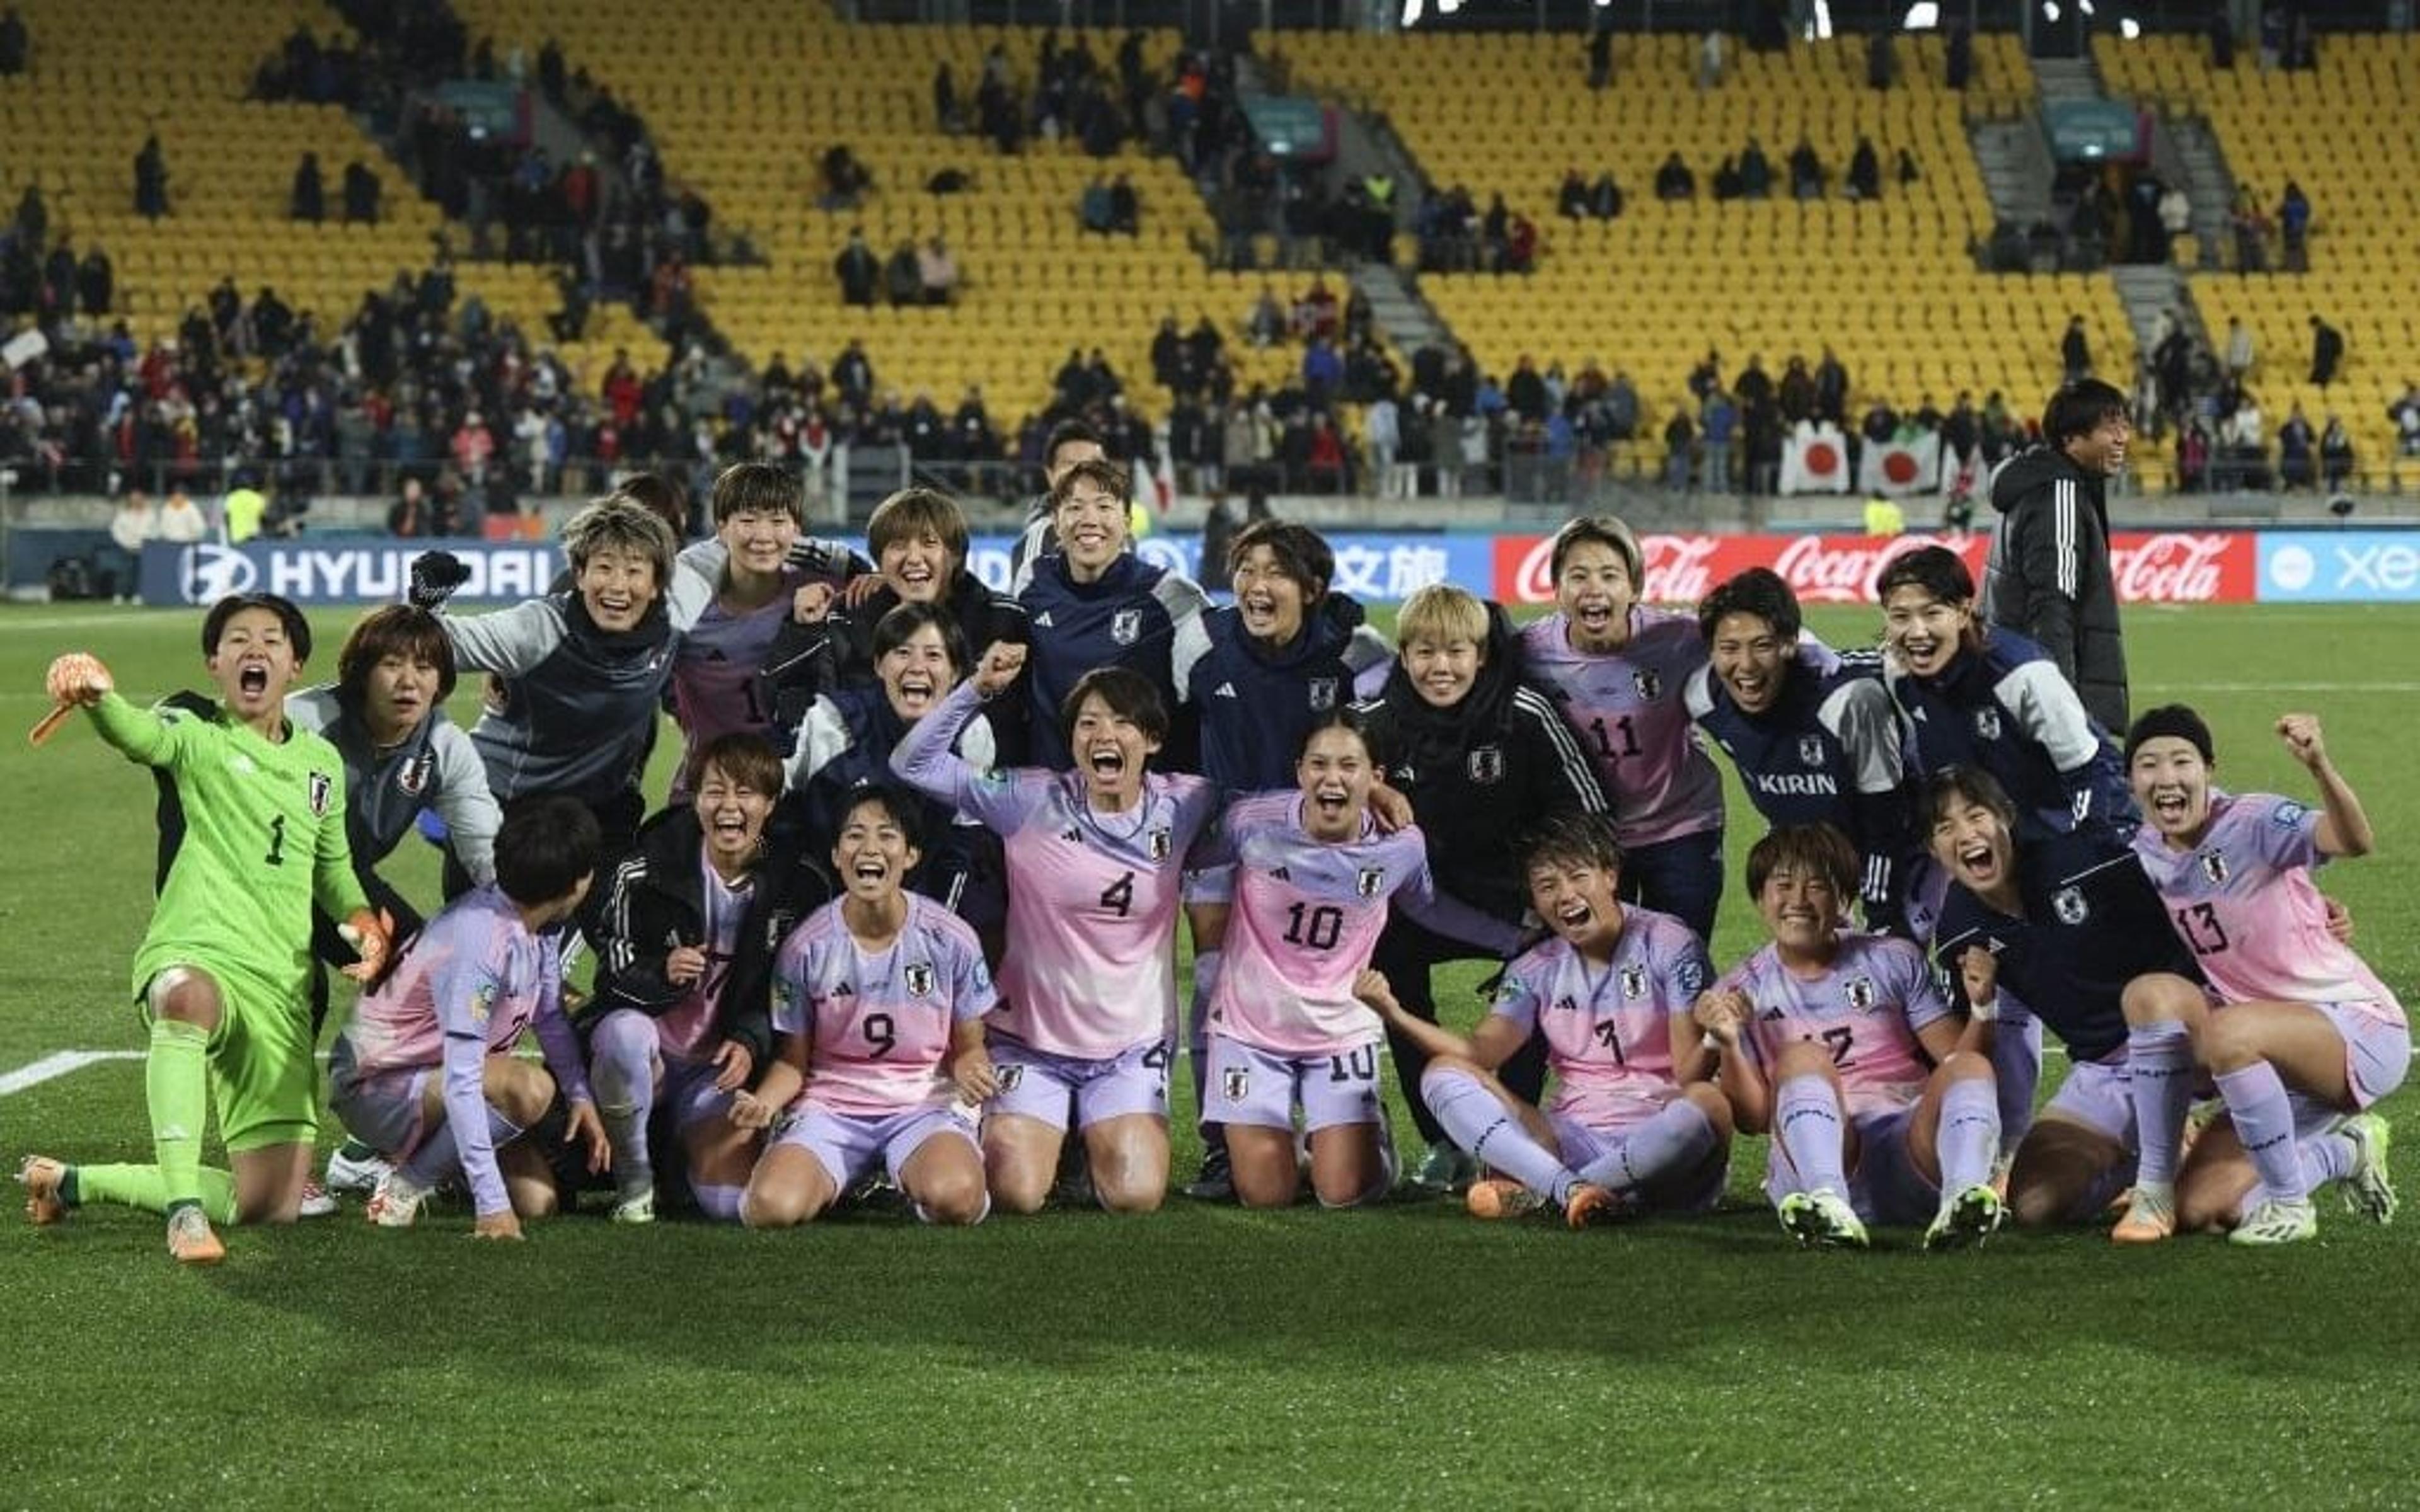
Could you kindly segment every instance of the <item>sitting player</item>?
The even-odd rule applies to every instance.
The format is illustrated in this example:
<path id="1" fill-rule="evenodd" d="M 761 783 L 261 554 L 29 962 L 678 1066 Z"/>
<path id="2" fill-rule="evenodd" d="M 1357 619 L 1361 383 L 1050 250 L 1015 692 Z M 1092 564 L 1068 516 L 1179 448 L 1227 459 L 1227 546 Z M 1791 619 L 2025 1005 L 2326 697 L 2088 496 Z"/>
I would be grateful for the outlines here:
<path id="1" fill-rule="evenodd" d="M 892 759 L 905 781 L 1001 834 L 1005 848 L 1011 950 L 1001 966 L 1001 1001 L 986 1035 L 1001 1088 L 985 1116 L 982 1139 L 992 1196 L 1014 1212 L 1035 1212 L 1048 1196 L 1070 1120 L 1083 1139 L 1094 1197 L 1109 1211 L 1150 1211 L 1163 1201 L 1169 1170 L 1168 1084 L 1174 1007 L 1174 920 L 1185 857 L 1217 812 L 1217 794 L 1204 779 L 1146 771 L 1167 733 L 1168 715 L 1147 677 L 1124 668 L 1102 668 L 1077 683 L 1063 717 L 1078 766 L 1072 773 L 1029 768 L 985 773 L 951 755 L 950 746 L 981 702 L 1009 690 L 1025 662 L 1024 645 L 993 644 L 976 673 L 906 737 Z"/>
<path id="2" fill-rule="evenodd" d="M 561 1006 L 561 926 L 575 915 L 591 886 L 599 841 L 597 823 L 584 806 L 566 796 L 524 801 L 508 811 L 495 844 L 497 880 L 457 898 L 406 946 L 392 975 L 358 1000 L 331 1057 L 332 1106 L 352 1135 L 394 1164 L 368 1201 L 366 1216 L 379 1227 L 409 1227 L 430 1191 L 458 1174 L 471 1189 L 478 1238 L 520 1239 L 520 1217 L 548 1216 L 558 1205 L 553 1177 L 543 1152 L 518 1140 L 545 1115 L 560 1087 L 570 1111 L 565 1143 L 581 1142 L 592 1171 L 606 1168 L 611 1150 L 582 1066 L 579 1043 Z M 535 1029 L 546 1058 L 543 1071 L 514 1053 L 525 1030 Z"/>
<path id="3" fill-rule="evenodd" d="M 1949 882 L 1933 944 L 1940 973 L 1961 985 L 1970 1014 L 1997 1041 L 2034 1021 L 2048 1025 L 2065 1044 L 2071 1068 L 2037 1119 L 2029 1102 L 2013 1111 L 2004 1095 L 2002 1144 L 2015 1149 L 2006 1197 L 2010 1213 L 2025 1227 L 2085 1222 L 2099 1216 L 2135 1178 L 2138 1146 L 2126 1001 L 2202 999 L 2201 972 L 2168 925 L 2164 907 L 2126 843 L 2097 828 L 2019 842 L 2016 808 L 1990 774 L 1953 765 L 1926 779 L 1922 800 L 1935 861 Z M 2173 1169 L 2173 1146 L 2163 1164 Z"/>
<path id="4" fill-rule="evenodd" d="M 2368 1108 L 2403 1083 L 2412 1053 L 2405 1013 L 2394 993 L 2335 933 L 2310 872 L 2333 857 L 2368 855 L 2375 840 L 2365 810 L 2328 755 L 2317 717 L 2288 713 L 2274 726 L 2288 751 L 2317 781 L 2320 808 L 2269 795 L 2231 795 L 2214 787 L 2215 755 L 2208 725 L 2191 709 L 2172 704 L 2142 715 L 2127 736 L 2126 765 L 2146 818 L 2133 843 L 2174 925 L 2225 1006 L 2210 1011 L 2197 998 L 2127 1005 L 2134 1027 L 2135 1104 L 2146 1150 L 2128 1212 L 2112 1234 L 2120 1242 L 2158 1242 L 2180 1228 L 2231 1228 L 2235 1243 L 2276 1246 L 2316 1235 L 2313 1187 L 2341 1179 L 2350 1206 L 2376 1222 L 2389 1222 L 2397 1204 L 2387 1172 L 2388 1124 Z M 2226 1108 L 2175 1172 L 2153 1165 L 2153 1133 L 2180 1128 L 2186 1114 L 2188 1057 L 2212 1078 Z M 2147 1059 L 2172 1074 L 2145 1077 Z"/>
<path id="5" fill-rule="evenodd" d="M 1331 712 L 1311 730 L 1297 760 L 1298 791 L 1264 794 L 1232 805 L 1221 826 L 1218 858 L 1232 863 L 1233 895 L 1221 970 L 1212 995 L 1208 1121 L 1225 1125 L 1236 1196 L 1247 1207 L 1290 1206 L 1302 1184 L 1293 1132 L 1297 1109 L 1310 1145 L 1311 1186 L 1325 1207 L 1357 1206 L 1387 1192 L 1395 1164 L 1377 1080 L 1381 1022 L 1352 992 L 1394 903 L 1430 931 L 1506 956 L 1519 945 L 1518 930 L 1436 891 L 1417 825 L 1381 834 L 1368 808 L 1378 773 L 1356 710 Z"/>
<path id="6" fill-rule="evenodd" d="M 1483 1167 L 1504 1173 L 1473 1184 L 1466 1202 L 1473 1215 L 1493 1220 L 1550 1206 L 1576 1228 L 1599 1218 L 1652 1208 L 1697 1211 L 1712 1205 L 1725 1186 L 1731 1123 L 1729 1103 L 1701 1076 L 1708 1057 L 1689 1015 L 1713 976 L 1703 947 L 1676 918 L 1619 903 L 1620 854 L 1608 825 L 1600 819 L 1571 816 L 1549 820 L 1522 848 L 1532 906 L 1556 934 L 1508 965 L 1485 1018 L 1466 1039 L 1403 1010 L 1377 971 L 1363 972 L 1356 994 L 1393 1026 L 1424 1041 L 1432 1053 L 1419 1090 L 1451 1138 Z M 1557 1095 L 1544 1110 L 1509 1092 L 1493 1073 L 1535 1033 L 1547 1039 Z"/>
<path id="7" fill-rule="evenodd" d="M 957 1099 L 982 1103 L 999 1091 L 999 1080 L 984 1047 L 982 1018 L 997 1002 L 974 931 L 940 905 L 904 888 L 918 860 L 918 804 L 899 792 L 875 786 L 861 793 L 844 815 L 831 860 L 844 895 L 807 918 L 782 946 L 775 964 L 773 1028 L 784 1038 L 783 1054 L 753 1092 L 736 1098 L 735 1119 L 744 1127 L 765 1128 L 785 1110 L 785 1121 L 754 1168 L 742 1201 L 742 1220 L 751 1227 L 794 1227 L 823 1214 L 879 1162 L 926 1223 L 978 1224 L 989 1210 L 981 1151 Z"/>
<path id="8" fill-rule="evenodd" d="M 344 767 L 336 748 L 286 717 L 284 697 L 310 652 L 309 625 L 298 608 L 276 594 L 223 597 L 207 614 L 200 640 L 222 701 L 204 714 L 184 703 L 144 712 L 116 694 L 110 673 L 93 656 L 72 653 L 54 661 L 46 684 L 54 703 L 85 707 L 103 739 L 131 759 L 167 774 L 163 830 L 178 841 L 132 974 L 133 994 L 149 1022 L 146 1084 L 155 1164 L 75 1166 L 30 1156 L 19 1171 L 33 1221 L 52 1224 L 79 1204 L 103 1200 L 166 1214 L 168 1251 L 185 1264 L 217 1263 L 225 1253 L 212 1223 L 293 1222 L 302 1200 L 317 1135 L 317 1072 L 307 1003 L 314 907 L 344 920 L 359 960 L 347 974 L 368 980 L 385 966 L 389 929 L 368 910 L 347 843 Z M 212 1101 L 232 1173 L 200 1166 L 201 1137 Z"/>
<path id="9" fill-rule="evenodd" d="M 782 791 L 782 768 L 770 744 L 751 732 L 732 732 L 708 740 L 693 755 L 690 802 L 663 810 L 641 829 L 637 848 L 614 878 L 596 995 L 582 1023 L 599 1111 L 613 1144 L 616 1222 L 649 1223 L 657 1211 L 651 1141 L 652 1115 L 663 1108 L 685 1156 L 688 1185 L 699 1210 L 711 1219 L 737 1222 L 742 1193 L 757 1153 L 757 1133 L 731 1122 L 732 1096 L 771 1065 L 770 976 L 773 951 L 795 925 L 834 893 L 822 863 L 789 843 L 768 845 L 767 825 Z"/>
<path id="10" fill-rule="evenodd" d="M 1980 1242 L 1999 1225 L 2003 1204 L 1989 1181 L 1999 1130 L 1992 1067 L 1975 1049 L 1980 1026 L 1962 1032 L 1921 952 L 1904 940 L 1842 931 L 1859 869 L 1854 846 L 1828 825 L 1771 830 L 1749 852 L 1745 879 L 1773 941 L 1724 977 L 1696 1006 L 1695 1019 L 1721 1051 L 1719 1080 L 1741 1129 L 1773 1134 L 1766 1183 L 1783 1226 L 1805 1246 L 1866 1246 L 1868 1224 L 1930 1220 L 1926 1248 L 1953 1248 Z"/>

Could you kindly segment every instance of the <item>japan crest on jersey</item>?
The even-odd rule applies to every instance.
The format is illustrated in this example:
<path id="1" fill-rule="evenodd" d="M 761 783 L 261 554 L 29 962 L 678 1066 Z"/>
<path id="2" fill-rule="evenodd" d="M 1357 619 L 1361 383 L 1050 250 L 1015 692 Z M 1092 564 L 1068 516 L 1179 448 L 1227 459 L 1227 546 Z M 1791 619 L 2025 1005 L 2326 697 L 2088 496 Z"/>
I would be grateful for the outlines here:
<path id="1" fill-rule="evenodd" d="M 1846 982 L 1844 990 L 1846 999 L 1852 1009 L 1860 1012 L 1872 1011 L 1876 1000 L 1876 988 L 1870 978 L 1857 975 Z"/>
<path id="2" fill-rule="evenodd" d="M 1504 773 L 1504 764 L 1501 747 L 1483 746 L 1473 748 L 1468 754 L 1467 768 L 1470 780 L 1481 784 L 1493 784 L 1501 780 Z"/>
<path id="3" fill-rule="evenodd" d="M 2229 873 L 2225 855 L 2216 851 L 2203 852 L 2198 858 L 2203 872 L 2212 885 L 2223 886 L 2227 882 Z"/>
<path id="4" fill-rule="evenodd" d="M 1149 831 L 1146 841 L 1148 856 L 1155 861 L 1166 861 L 1171 856 L 1172 845 L 1171 830 L 1168 825 L 1156 826 Z"/>
<path id="5" fill-rule="evenodd" d="M 1976 710 L 1972 723 L 1978 738 L 1986 741 L 1996 741 L 2001 738 L 2002 729 L 1998 709 L 1987 706 Z"/>
<path id="6" fill-rule="evenodd" d="M 1385 872 L 1383 868 L 1364 868 L 1359 870 L 1357 880 L 1357 889 L 1359 896 L 1369 898 L 1377 896 L 1383 888 L 1385 881 Z"/>
<path id="7" fill-rule="evenodd" d="M 1245 1067 L 1230 1067 L 1223 1070 L 1221 1084 L 1221 1092 L 1227 1103 L 1241 1103 L 1248 1095 L 1249 1084 L 1249 1070 Z"/>
<path id="8" fill-rule="evenodd" d="M 2088 904 L 2081 889 L 2073 886 L 2059 890 L 2052 899 L 2054 912 L 2061 922 L 2071 927 L 2080 925 L 2087 919 L 2090 912 Z"/>
<path id="9" fill-rule="evenodd" d="M 1642 966 L 1633 964 L 1624 966 L 1620 975 L 1620 983 L 1622 995 L 1629 999 L 1637 999 L 1645 996 L 1647 985 L 1647 974 Z"/>
<path id="10" fill-rule="evenodd" d="M 910 994 L 917 996 L 930 995 L 934 988 L 936 980 L 934 967 L 925 962 L 908 964 L 903 973 L 904 982 Z"/>
<path id="11" fill-rule="evenodd" d="M 1307 683 L 1309 706 L 1311 712 L 1326 712 L 1335 706 L 1339 686 L 1338 678 L 1312 678 Z"/>
<path id="12" fill-rule="evenodd" d="M 311 772 L 308 779 L 308 804 L 314 818 L 324 818 L 328 813 L 333 802 L 334 779 L 330 775 L 318 772 Z"/>
<path id="13" fill-rule="evenodd" d="M 424 750 L 403 764 L 397 770 L 396 779 L 398 789 L 407 796 L 418 796 L 425 791 L 433 773 L 434 756 L 432 752 Z"/>
<path id="14" fill-rule="evenodd" d="M 1142 623 L 1142 612 L 1138 609 L 1118 609 L 1112 616 L 1109 630 L 1110 639 L 1119 645 L 1133 645 L 1140 639 Z"/>
<path id="15" fill-rule="evenodd" d="M 1633 671 L 1632 676 L 1635 691 L 1641 701 L 1652 702 L 1660 697 L 1661 687 L 1660 676 L 1653 669 L 1640 668 Z"/>
<path id="16" fill-rule="evenodd" d="M 1824 750 L 1822 736 L 1807 733 L 1799 737 L 1797 748 L 1798 757 L 1803 766 L 1819 767 L 1824 764 Z"/>
<path id="17" fill-rule="evenodd" d="M 1026 1068 L 1023 1064 L 1013 1062 L 998 1067 L 996 1072 L 999 1090 L 1003 1093 L 1015 1090 L 1020 1084 Z"/>

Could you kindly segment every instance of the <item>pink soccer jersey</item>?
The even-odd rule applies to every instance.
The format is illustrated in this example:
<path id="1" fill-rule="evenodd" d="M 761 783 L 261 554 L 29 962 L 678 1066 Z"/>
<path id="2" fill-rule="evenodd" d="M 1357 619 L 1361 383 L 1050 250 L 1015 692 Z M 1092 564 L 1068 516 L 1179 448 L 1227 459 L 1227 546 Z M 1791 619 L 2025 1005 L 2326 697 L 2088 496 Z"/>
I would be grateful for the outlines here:
<path id="1" fill-rule="evenodd" d="M 696 624 L 683 632 L 675 658 L 672 686 L 675 713 L 684 733 L 685 750 L 695 751 L 723 733 L 744 731 L 772 735 L 773 697 L 763 677 L 764 664 L 773 643 L 792 611 L 794 592 L 809 579 L 799 568 L 784 571 L 782 588 L 766 605 L 741 614 L 731 613 L 717 601 L 707 605 Z"/>
<path id="2" fill-rule="evenodd" d="M 1675 1090 L 1669 1020 L 1686 1015 L 1714 977 L 1704 948 L 1685 924 L 1663 913 L 1629 907 L 1610 962 L 1599 966 L 1561 938 L 1551 939 L 1525 953 L 1508 968 L 1489 1011 L 1528 1030 L 1543 1030 L 1557 1085 L 1550 1108 L 1590 1126 L 1607 1127 L 1628 1121 Z"/>
<path id="3" fill-rule="evenodd" d="M 442 1065 L 446 1038 L 478 1038 L 490 1052 L 508 1051 L 535 1026 L 552 1067 L 558 1049 L 568 1049 L 567 1067 L 582 1065 L 578 1043 L 559 1011 L 560 965 L 555 939 L 529 933 L 510 901 L 491 884 L 464 894 L 412 938 L 386 980 L 357 1001 L 345 1030 L 356 1076 Z M 582 1075 L 566 1094 L 587 1096 Z M 560 1040 L 547 1038 L 559 1026 Z"/>
<path id="4" fill-rule="evenodd" d="M 2343 1004 L 2402 1024 L 2405 1012 L 2392 991 L 2350 947 L 2330 935 L 2323 899 L 2309 872 L 2325 859 L 2316 842 L 2319 810 L 2279 795 L 2211 794 L 2211 819 L 2201 843 L 2185 853 L 2173 850 L 2148 824 L 2137 830 L 2133 844 L 2181 939 L 2191 949 L 2209 981 L 2226 1000 Z"/>
<path id="5" fill-rule="evenodd" d="M 1611 655 L 1584 655 L 1572 647 L 1566 616 L 1558 612 L 1532 623 L 1522 633 L 1525 658 L 1532 677 L 1544 684 L 1594 762 L 1605 788 L 1614 801 L 1618 840 L 1625 848 L 1655 844 L 1718 827 L 1724 821 L 1721 776 L 1700 745 L 1683 695 L 1690 676 L 1707 663 L 1707 649 L 1694 619 L 1687 614 L 1640 606 L 1632 609 L 1630 640 Z"/>
<path id="6" fill-rule="evenodd" d="M 1910 943 L 1891 937 L 1851 933 L 1840 935 L 1838 951 L 1830 966 L 1813 979 L 1800 977 L 1782 964 L 1775 946 L 1768 945 L 1723 978 L 1718 985 L 1745 992 L 1756 1011 L 1745 1042 L 1769 1075 L 1787 1042 L 1813 1041 L 1827 1046 L 1853 1111 L 1903 1103 L 1918 1095 L 1931 1069 L 1916 1031 L 1952 1013 L 1919 949 Z"/>
<path id="7" fill-rule="evenodd" d="M 980 705 L 971 684 L 961 684 L 903 739 L 892 759 L 903 780 L 1002 835 L 1009 887 L 1008 934 L 1015 944 L 1001 967 L 1001 1006 L 991 1018 L 997 1030 L 1034 1049 L 1077 1058 L 1108 1059 L 1172 1033 L 1175 1013 L 1174 928 L 1186 857 L 1217 809 L 1217 795 L 1205 779 L 1150 773 L 1137 809 L 1114 815 L 1092 810 L 1079 775 L 1033 769 L 980 773 L 952 753 L 951 744 Z"/>
<path id="8" fill-rule="evenodd" d="M 1237 801 L 1225 813 L 1219 854 L 1234 862 L 1233 904 L 1211 1012 L 1212 1032 L 1283 1057 L 1331 1055 L 1373 1042 L 1383 1035 L 1379 1018 L 1353 995 L 1354 980 L 1367 964 L 1393 900 L 1426 928 L 1502 954 L 1518 946 L 1518 930 L 1437 892 L 1427 864 L 1424 837 L 1415 825 L 1382 836 L 1366 815 L 1360 838 L 1341 843 L 1316 841 L 1300 825 L 1301 795 L 1283 791 Z"/>
<path id="9" fill-rule="evenodd" d="M 941 1071 L 955 1023 L 981 1017 L 996 1005 L 993 988 L 974 930 L 935 902 L 908 893 L 908 917 L 898 937 L 881 952 L 865 950 L 843 921 L 843 900 L 826 904 L 794 931 L 778 952 L 775 968 L 773 1024 L 778 1034 L 810 1033 L 809 1069 L 799 1101 L 842 1115 L 878 1116 L 947 1105 L 955 1094 Z"/>
<path id="10" fill-rule="evenodd" d="M 690 985 L 682 1000 L 656 1021 L 659 1046 L 667 1054 L 693 1058 L 713 1049 L 708 1041 L 717 1018 L 721 995 L 736 959 L 743 923 L 754 893 L 755 878 L 747 875 L 736 884 L 726 883 L 701 854 L 702 890 L 706 907 L 705 972 Z"/>

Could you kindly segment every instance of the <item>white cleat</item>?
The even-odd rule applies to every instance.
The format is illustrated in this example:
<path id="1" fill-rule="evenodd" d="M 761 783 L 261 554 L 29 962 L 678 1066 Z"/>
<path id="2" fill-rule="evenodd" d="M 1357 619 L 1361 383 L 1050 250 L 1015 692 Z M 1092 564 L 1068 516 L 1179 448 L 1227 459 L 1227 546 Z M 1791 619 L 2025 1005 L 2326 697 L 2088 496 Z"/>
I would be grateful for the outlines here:
<path id="1" fill-rule="evenodd" d="M 399 1170 L 391 1170 L 379 1183 L 365 1207 L 365 1215 L 373 1226 L 398 1228 L 411 1227 L 416 1219 L 420 1207 L 429 1195 L 429 1189 L 419 1186 Z"/>
<path id="2" fill-rule="evenodd" d="M 332 1193 L 355 1193 L 366 1196 L 375 1191 L 379 1182 L 392 1168 L 391 1163 L 375 1154 L 357 1160 L 349 1158 L 341 1148 L 330 1155 L 325 1170 L 324 1186 Z"/>
<path id="3" fill-rule="evenodd" d="M 2272 1247 L 2304 1242 L 2317 1237 L 2316 1206 L 2306 1198 L 2294 1201 L 2265 1199 L 2250 1211 L 2228 1237 L 2233 1244 L 2256 1247 Z"/>

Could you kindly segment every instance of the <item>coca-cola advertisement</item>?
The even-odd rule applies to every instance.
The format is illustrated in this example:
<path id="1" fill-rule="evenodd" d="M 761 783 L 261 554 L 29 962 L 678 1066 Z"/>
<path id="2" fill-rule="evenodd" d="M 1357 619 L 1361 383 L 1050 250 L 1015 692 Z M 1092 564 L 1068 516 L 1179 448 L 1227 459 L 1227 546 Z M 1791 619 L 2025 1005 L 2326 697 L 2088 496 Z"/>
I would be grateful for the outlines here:
<path id="1" fill-rule="evenodd" d="M 1714 585 L 1749 567 L 1763 566 L 1777 572 L 1805 604 L 1873 604 L 1873 582 L 1891 560 L 1919 548 L 1940 545 L 1959 553 L 1979 582 L 1991 542 L 1987 534 L 1954 536 L 1917 533 L 1891 536 L 1696 534 L 1649 534 L 1640 538 L 1646 574 L 1642 598 L 1653 603 L 1689 605 L 1703 597 Z M 2254 536 L 2220 532 L 2118 532 L 2113 544 L 2113 573 L 2122 601 L 2171 603 L 2250 603 L 2256 594 L 2256 548 Z M 1495 596 L 1511 605 L 1552 602 L 1551 536 L 1499 536 L 1496 542 Z"/>

